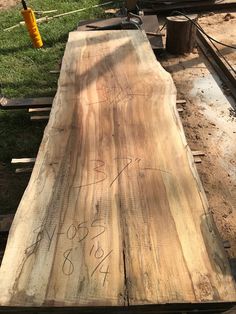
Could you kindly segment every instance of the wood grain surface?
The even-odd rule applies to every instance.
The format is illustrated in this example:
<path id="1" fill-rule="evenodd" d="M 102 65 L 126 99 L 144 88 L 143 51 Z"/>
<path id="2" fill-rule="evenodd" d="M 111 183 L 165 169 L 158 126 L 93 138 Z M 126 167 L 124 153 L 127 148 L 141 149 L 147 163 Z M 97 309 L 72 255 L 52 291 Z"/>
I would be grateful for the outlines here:
<path id="1" fill-rule="evenodd" d="M 225 253 L 210 215 L 206 198 L 196 170 L 191 152 L 187 144 L 176 107 L 176 90 L 171 77 L 156 60 L 146 36 L 139 30 L 75 32 L 70 33 L 63 60 L 56 96 L 30 181 L 14 218 L 0 272 L 0 305 L 9 306 L 120 306 L 148 304 L 197 302 L 223 302 L 236 300 L 236 290 Z"/>

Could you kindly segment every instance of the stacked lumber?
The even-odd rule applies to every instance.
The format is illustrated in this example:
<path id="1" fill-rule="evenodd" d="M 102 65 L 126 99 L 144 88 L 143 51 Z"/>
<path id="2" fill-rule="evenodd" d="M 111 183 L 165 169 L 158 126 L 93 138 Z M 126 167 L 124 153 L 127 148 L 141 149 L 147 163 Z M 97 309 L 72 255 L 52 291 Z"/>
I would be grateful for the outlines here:
<path id="1" fill-rule="evenodd" d="M 9 307 L 16 306 L 70 306 L 96 308 L 100 306 L 130 306 L 181 303 L 222 303 L 236 300 L 236 289 L 225 253 L 210 215 L 206 198 L 194 164 L 193 156 L 187 144 L 176 106 L 176 90 L 171 77 L 156 60 L 146 36 L 138 30 L 71 32 L 67 43 L 58 85 L 58 89 L 30 181 L 19 206 L 10 231 L 7 246 L 0 271 L 0 305 Z"/>

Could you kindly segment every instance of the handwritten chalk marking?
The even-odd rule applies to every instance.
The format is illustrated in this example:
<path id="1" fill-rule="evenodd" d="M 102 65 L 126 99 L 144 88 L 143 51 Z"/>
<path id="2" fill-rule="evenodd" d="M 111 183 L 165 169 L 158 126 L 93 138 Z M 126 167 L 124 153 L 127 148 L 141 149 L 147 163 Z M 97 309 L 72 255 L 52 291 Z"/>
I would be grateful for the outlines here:
<path id="1" fill-rule="evenodd" d="M 114 250 L 111 250 L 98 264 L 94 269 L 92 273 L 91 272 L 91 277 L 92 277 L 101 264 L 105 261 L 112 252 Z"/>
<path id="2" fill-rule="evenodd" d="M 74 266 L 72 262 L 69 258 L 70 255 L 72 251 L 72 249 L 70 249 L 66 250 L 63 254 L 63 256 L 65 259 L 62 266 L 62 270 L 64 274 L 64 275 L 69 276 L 73 273 L 74 269 Z M 68 271 L 65 270 L 67 263 L 69 263 L 69 267 Z"/>

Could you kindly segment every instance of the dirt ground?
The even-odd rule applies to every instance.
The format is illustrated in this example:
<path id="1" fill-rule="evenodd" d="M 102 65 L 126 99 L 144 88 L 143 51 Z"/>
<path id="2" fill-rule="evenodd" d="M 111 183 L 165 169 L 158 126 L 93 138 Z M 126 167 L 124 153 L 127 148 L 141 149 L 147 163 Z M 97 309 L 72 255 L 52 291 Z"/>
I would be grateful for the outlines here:
<path id="1" fill-rule="evenodd" d="M 0 0 L 0 10 L 7 9 L 11 7 L 12 7 L 20 2 L 20 0 Z"/>
<path id="2" fill-rule="evenodd" d="M 198 50 L 188 56 L 178 57 L 167 55 L 161 60 L 162 64 L 172 75 L 176 85 L 179 99 L 187 99 L 187 104 L 182 106 L 184 111 L 180 113 L 188 143 L 192 150 L 202 150 L 205 154 L 201 163 L 196 165 L 206 193 L 211 211 L 222 239 L 230 241 L 231 247 L 228 251 L 229 257 L 236 258 L 236 143 L 236 114 L 230 104 L 236 105 L 232 98 L 224 94 L 221 82 L 210 65 Z M 226 13 L 222 14 L 216 14 L 201 18 L 199 21 L 202 27 L 212 36 L 231 45 L 236 42 L 236 14 L 231 14 L 232 18 L 225 20 Z M 218 46 L 226 56 L 229 62 L 235 66 L 235 50 Z"/>

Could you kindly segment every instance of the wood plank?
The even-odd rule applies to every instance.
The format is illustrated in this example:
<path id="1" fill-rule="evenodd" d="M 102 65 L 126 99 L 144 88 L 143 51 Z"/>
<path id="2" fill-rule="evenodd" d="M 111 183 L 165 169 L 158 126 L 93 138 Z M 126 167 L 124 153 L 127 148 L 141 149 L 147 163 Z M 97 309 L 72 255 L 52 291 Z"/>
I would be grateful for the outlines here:
<path id="1" fill-rule="evenodd" d="M 18 98 L 12 99 L 2 98 L 0 102 L 0 108 L 3 109 L 26 109 L 34 107 L 38 108 L 41 107 L 51 107 L 53 99 L 52 97 L 42 97 L 38 98 L 28 98 L 24 99 Z"/>
<path id="2" fill-rule="evenodd" d="M 35 160 L 37 159 L 33 158 L 14 158 L 11 160 L 11 164 L 22 164 L 35 163 Z"/>
<path id="3" fill-rule="evenodd" d="M 157 311 L 157 307 L 150 305 L 146 306 L 112 307 L 100 307 L 96 308 L 92 307 L 82 307 L 78 309 L 77 307 L 0 307 L 0 313 L 7 314 L 7 313 L 34 314 L 49 314 L 53 313 L 60 314 L 118 314 L 125 313 L 131 314 L 135 313 L 140 314 L 194 314 L 198 313 L 211 314 L 222 314 L 222 313 L 226 314 L 225 311 L 231 309 L 235 303 L 230 303 L 223 302 L 219 303 L 212 303 L 190 304 L 160 304 L 158 307 L 158 313 Z M 235 312 L 230 312 L 230 314 L 235 314 Z"/>
<path id="4" fill-rule="evenodd" d="M 50 112 L 51 110 L 51 108 L 49 107 L 45 107 L 47 108 L 29 108 L 28 112 L 31 113 L 46 112 Z"/>
<path id="5" fill-rule="evenodd" d="M 205 153 L 202 151 L 196 150 L 198 151 L 192 151 L 193 156 L 205 156 Z"/>
<path id="6" fill-rule="evenodd" d="M 200 313 L 209 314 L 222 314 L 222 313 L 226 314 L 225 311 L 233 307 L 234 303 L 230 303 L 223 302 L 219 303 L 212 303 L 190 304 L 160 304 L 158 307 L 158 313 L 157 311 L 157 307 L 150 305 L 146 306 L 114 307 L 101 307 L 97 308 L 91 307 L 82 307 L 78 309 L 77 307 L 0 307 L 0 313 L 7 314 L 7 313 L 34 314 L 49 314 L 53 313 L 60 314 L 114 314 L 128 313 L 131 314 L 135 313 L 140 314 L 192 314 Z M 235 312 L 230 312 L 230 314 L 235 314 Z"/>
<path id="7" fill-rule="evenodd" d="M 236 301 L 236 288 L 224 250 L 208 208 L 207 201 L 196 169 L 191 151 L 188 147 L 176 106 L 176 90 L 170 75 L 157 62 L 146 37 L 143 33 L 135 30 L 114 31 L 74 32 L 70 34 L 62 64 L 57 93 L 29 184 L 19 206 L 11 228 L 5 253 L 0 271 L 0 306 L 76 306 L 94 308 L 100 313 L 105 312 L 98 306 L 125 306 L 152 305 L 157 308 L 158 304 L 191 303 L 197 307 L 202 302 L 215 303 Z"/>
<path id="8" fill-rule="evenodd" d="M 180 99 L 176 101 L 176 104 L 186 104 L 186 100 L 182 99 Z"/>
<path id="9" fill-rule="evenodd" d="M 49 118 L 49 116 L 47 115 L 41 115 L 39 116 L 31 116 L 30 119 L 32 121 L 39 121 L 48 120 Z"/>
<path id="10" fill-rule="evenodd" d="M 202 161 L 200 157 L 196 156 L 194 156 L 194 162 L 197 163 L 201 163 Z"/>
<path id="11" fill-rule="evenodd" d="M 32 167 L 28 167 L 24 168 L 17 168 L 15 171 L 16 174 L 29 173 L 31 173 L 33 169 Z"/>

